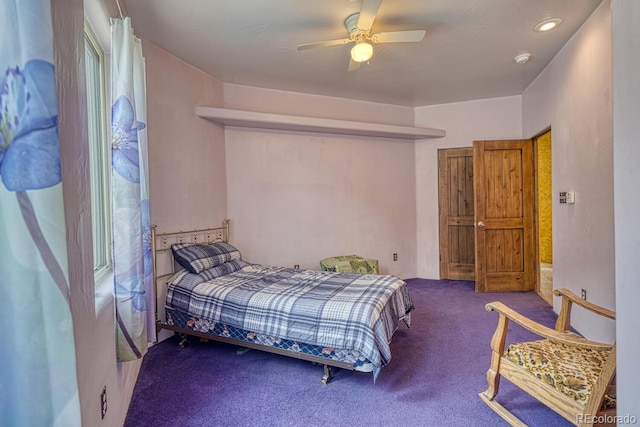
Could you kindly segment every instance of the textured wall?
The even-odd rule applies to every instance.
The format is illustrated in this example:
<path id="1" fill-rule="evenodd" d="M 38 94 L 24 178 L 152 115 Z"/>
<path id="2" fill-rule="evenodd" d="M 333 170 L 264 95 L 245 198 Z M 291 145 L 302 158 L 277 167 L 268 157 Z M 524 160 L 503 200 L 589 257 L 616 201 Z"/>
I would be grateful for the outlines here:
<path id="1" fill-rule="evenodd" d="M 315 133 L 226 128 L 227 176 L 229 215 L 232 220 L 232 241 L 239 245 L 246 259 L 263 264 L 291 266 L 298 264 L 303 268 L 319 268 L 319 260 L 330 256 L 355 254 L 379 260 L 381 273 L 415 278 L 415 210 L 414 145 L 411 141 Z M 395 125 L 413 122 L 411 108 L 319 96 L 236 86 L 225 87 L 225 105 L 229 107 L 293 114 L 384 122 L 394 118 Z M 393 252 L 398 253 L 398 261 L 393 261 Z"/>
<path id="2" fill-rule="evenodd" d="M 640 180 L 640 120 L 640 105 L 638 101 L 640 97 L 640 43 L 640 2 L 621 0 L 612 0 L 613 49 L 613 102 L 615 207 L 616 295 L 617 325 L 616 340 L 618 346 L 617 359 L 618 415 L 634 416 L 636 420 L 640 419 L 640 392 L 637 386 L 640 382 L 640 370 L 637 357 L 640 353 L 640 340 L 638 340 L 638 325 L 640 325 L 640 287 L 637 282 L 640 275 L 640 264 L 637 257 L 640 252 L 640 227 L 637 222 L 640 217 L 640 199 L 638 195 L 638 184 Z"/>
<path id="3" fill-rule="evenodd" d="M 168 232 L 191 229 L 200 229 L 221 224 L 227 214 L 226 195 L 226 177 L 224 131 L 210 122 L 197 117 L 195 113 L 195 105 L 222 106 L 223 86 L 218 80 L 191 66 L 144 39 L 143 47 L 146 60 L 148 133 L 150 174 L 150 200 L 151 222 L 158 226 L 158 232 Z"/>

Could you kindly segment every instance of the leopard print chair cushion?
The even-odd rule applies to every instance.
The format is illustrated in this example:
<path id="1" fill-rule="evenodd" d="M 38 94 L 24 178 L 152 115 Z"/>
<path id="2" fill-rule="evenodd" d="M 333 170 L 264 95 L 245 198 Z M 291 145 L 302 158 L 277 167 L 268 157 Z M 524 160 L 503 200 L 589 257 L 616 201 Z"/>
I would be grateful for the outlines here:
<path id="1" fill-rule="evenodd" d="M 604 351 L 578 348 L 544 339 L 537 341 L 511 344 L 503 356 L 523 368 L 528 372 L 568 396 L 585 405 L 593 386 L 604 365 L 609 352 Z M 605 396 L 605 407 L 610 408 L 615 407 L 615 396 Z"/>

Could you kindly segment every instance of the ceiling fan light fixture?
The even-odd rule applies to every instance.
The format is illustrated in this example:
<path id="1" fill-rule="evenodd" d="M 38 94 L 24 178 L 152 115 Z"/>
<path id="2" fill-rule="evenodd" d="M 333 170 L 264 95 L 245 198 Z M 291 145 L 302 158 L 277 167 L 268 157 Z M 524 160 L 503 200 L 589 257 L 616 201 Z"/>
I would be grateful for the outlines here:
<path id="1" fill-rule="evenodd" d="M 545 32 L 553 29 L 557 27 L 562 22 L 562 18 L 550 18 L 542 21 L 535 26 L 535 31 L 540 32 Z"/>
<path id="2" fill-rule="evenodd" d="M 351 50 L 351 58 L 356 62 L 366 62 L 372 57 L 373 53 L 373 46 L 365 41 L 361 41 L 356 43 Z"/>

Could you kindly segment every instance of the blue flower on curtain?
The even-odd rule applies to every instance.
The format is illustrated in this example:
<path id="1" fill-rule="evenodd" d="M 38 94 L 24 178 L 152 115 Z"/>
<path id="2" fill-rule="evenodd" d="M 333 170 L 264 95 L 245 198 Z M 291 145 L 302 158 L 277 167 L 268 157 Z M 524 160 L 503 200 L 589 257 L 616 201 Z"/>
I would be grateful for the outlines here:
<path id="1" fill-rule="evenodd" d="M 5 186 L 9 191 L 18 192 L 51 187 L 61 182 L 60 155 L 57 133 L 57 110 L 54 68 L 51 63 L 40 60 L 31 60 L 26 63 L 23 69 L 8 67 L 0 82 L 0 175 Z"/>
<path id="2" fill-rule="evenodd" d="M 2 426 L 81 426 L 73 320 L 70 307 L 67 247 L 62 181 L 61 156 L 58 135 L 56 76 L 54 61 L 51 0 L 0 0 L 0 27 L 3 33 L 0 43 L 0 236 L 0 300 L 4 304 L 0 314 L 0 325 L 6 332 L 0 350 L 0 422 Z"/>
<path id="3" fill-rule="evenodd" d="M 142 241 L 144 257 L 144 278 L 150 278 L 153 272 L 152 255 L 151 228 L 149 200 L 144 198 L 141 202 L 142 230 Z"/>
<path id="4" fill-rule="evenodd" d="M 27 61 L 22 70 L 18 67 L 8 67 L 0 83 L 0 176 L 5 187 L 16 195 L 21 214 L 36 247 L 44 263 L 67 303 L 69 299 L 67 282 L 63 269 L 58 262 L 43 233 L 30 197 L 25 190 L 40 190 L 51 187 L 61 182 L 60 154 L 57 130 L 57 107 L 54 65 L 49 62 L 37 59 Z"/>
<path id="5" fill-rule="evenodd" d="M 142 221 L 142 245 L 144 264 L 143 274 L 138 274 L 127 272 L 128 276 L 121 281 L 115 280 L 116 294 L 124 299 L 130 299 L 134 308 L 139 311 L 147 311 L 146 302 L 145 279 L 151 277 L 152 271 L 151 229 L 150 227 L 149 200 L 143 199 L 140 206 Z"/>
<path id="6" fill-rule="evenodd" d="M 145 129 L 145 123 L 135 120 L 135 110 L 130 100 L 124 96 L 119 96 L 112 106 L 112 159 L 113 167 L 117 173 L 130 182 L 139 183 L 140 181 L 138 141 L 138 131 Z"/>

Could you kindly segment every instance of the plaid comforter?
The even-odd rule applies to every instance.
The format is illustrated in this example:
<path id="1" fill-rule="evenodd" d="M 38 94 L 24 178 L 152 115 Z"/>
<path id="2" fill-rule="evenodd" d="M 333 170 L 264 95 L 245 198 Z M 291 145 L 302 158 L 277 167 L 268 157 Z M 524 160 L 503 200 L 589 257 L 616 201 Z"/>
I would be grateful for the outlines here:
<path id="1" fill-rule="evenodd" d="M 167 296 L 167 306 L 183 311 L 192 316 L 226 324 L 251 331 L 326 347 L 355 350 L 367 357 L 374 366 L 374 381 L 383 366 L 391 359 L 389 343 L 400 319 L 410 326 L 410 313 L 414 308 L 405 282 L 393 276 L 363 275 L 310 270 L 290 269 L 249 264 L 232 273 L 211 279 L 183 271 L 179 272 L 170 279 Z"/>

